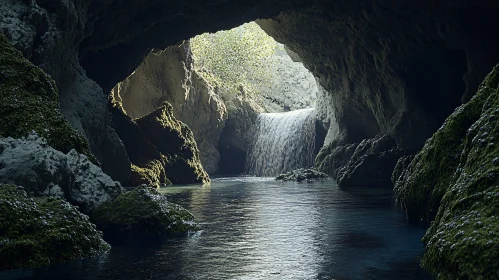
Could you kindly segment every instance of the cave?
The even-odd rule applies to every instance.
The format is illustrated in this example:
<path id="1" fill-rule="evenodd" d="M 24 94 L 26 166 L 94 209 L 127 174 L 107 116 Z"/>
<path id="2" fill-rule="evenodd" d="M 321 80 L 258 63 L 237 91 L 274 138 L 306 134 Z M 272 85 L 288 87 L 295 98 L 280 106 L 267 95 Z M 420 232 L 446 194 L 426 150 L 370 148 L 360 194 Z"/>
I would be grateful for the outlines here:
<path id="1" fill-rule="evenodd" d="M 497 151 L 495 147 L 499 51 L 499 3 L 486 0 L 405 1 L 337 0 L 203 1 L 59 0 L 5 0 L 0 6 L 0 206 L 17 214 L 11 205 L 31 203 L 54 212 L 57 219 L 71 215 L 88 236 L 58 234 L 58 226 L 12 222 L 16 227 L 4 228 L 0 219 L 0 269 L 26 269 L 80 258 L 108 251 L 116 232 L 146 233 L 196 232 L 202 246 L 186 253 L 163 239 L 132 239 L 130 248 L 142 242 L 147 249 L 162 248 L 164 255 L 179 260 L 177 264 L 150 272 L 153 279 L 167 270 L 171 278 L 197 279 L 215 275 L 200 265 L 195 271 L 189 263 L 190 257 L 205 253 L 211 256 L 209 264 L 221 272 L 214 277 L 244 275 L 253 279 L 286 278 L 301 274 L 302 278 L 384 279 L 394 271 L 402 279 L 448 279 L 496 279 L 498 270 L 498 238 L 482 239 L 486 233 L 499 234 L 495 212 Z M 252 151 L 239 142 L 250 129 L 222 130 L 231 120 L 224 112 L 223 94 L 215 87 L 209 87 L 196 71 L 189 40 L 204 33 L 228 30 L 253 21 L 268 35 L 282 45 L 290 58 L 310 71 L 318 86 L 314 116 L 309 125 L 315 135 L 311 142 L 312 169 L 293 171 L 283 177 L 301 182 L 279 182 L 239 177 L 233 181 L 210 179 L 211 174 L 234 175 L 247 173 L 247 161 Z M 50 256 L 51 238 L 78 240 L 77 252 Z M 401 250 L 395 253 L 412 257 L 367 266 L 369 252 L 381 257 L 391 245 Z M 230 255 L 212 233 L 222 228 L 233 251 Z M 235 100 L 241 116 L 248 113 L 245 102 Z M 202 233 L 192 220 L 199 217 L 208 230 Z M 18 230 L 17 226 L 36 229 L 37 237 Z M 27 206 L 21 207 L 27 217 L 40 214 Z M 144 276 L 123 267 L 122 275 Z M 249 251 L 255 268 L 244 266 Z M 39 277 L 58 275 L 59 271 L 50 269 Z M 146 260 L 163 263 L 165 259 L 155 259 L 141 253 Z M 190 90 L 178 95 L 169 94 L 179 88 Z M 281 164 L 267 158 L 264 163 L 271 166 Z M 387 232 L 378 228 L 386 218 Z M 288 103 L 281 110 L 295 112 Z M 60 199 L 55 205 L 44 196 Z M 143 83 L 130 82 L 133 78 L 142 77 Z M 100 230 L 113 237 L 103 240 Z M 325 246 L 326 253 L 315 247 L 317 243 Z M 356 220 L 366 224 L 363 228 L 351 222 Z M 184 248 L 196 245 L 189 238 Z M 361 208 L 372 217 L 358 214 Z M 199 135 L 216 141 L 201 141 Z M 247 245 L 254 241 L 261 249 Z M 42 255 L 33 258 L 26 251 Z"/>

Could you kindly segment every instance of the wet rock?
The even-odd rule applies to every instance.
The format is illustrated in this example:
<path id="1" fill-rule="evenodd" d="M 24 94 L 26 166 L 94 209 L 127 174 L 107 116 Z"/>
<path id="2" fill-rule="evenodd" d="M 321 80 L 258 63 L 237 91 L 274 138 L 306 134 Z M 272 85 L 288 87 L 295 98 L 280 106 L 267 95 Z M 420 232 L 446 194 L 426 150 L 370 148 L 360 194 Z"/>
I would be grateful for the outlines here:
<path id="1" fill-rule="evenodd" d="M 0 139 L 0 183 L 7 184 L 13 184 L 23 186 L 30 195 L 37 196 L 52 196 L 65 199 L 74 205 L 78 205 L 84 213 L 88 213 L 97 206 L 107 201 L 115 199 L 123 190 L 118 182 L 114 181 L 97 166 L 90 162 L 87 157 L 72 150 L 67 155 L 52 148 L 46 141 L 34 133 L 25 138 L 20 139 L 6 138 Z"/>
<path id="2" fill-rule="evenodd" d="M 305 181 L 309 182 L 325 180 L 329 178 L 330 177 L 326 174 L 313 169 L 305 169 L 301 168 L 303 169 L 299 169 L 284 173 L 276 177 L 276 180 L 289 181 L 296 181 L 298 182 Z"/>
<path id="3" fill-rule="evenodd" d="M 427 222 L 434 220 L 423 239 L 425 246 L 425 253 L 421 264 L 440 279 L 498 279 L 499 263 L 495 260 L 499 259 L 499 221 L 497 200 L 499 196 L 497 167 L 494 161 L 499 155 L 499 150 L 495 145 L 491 145 L 499 135 L 499 127 L 495 119 L 499 106 L 499 64 L 493 70 L 481 85 L 476 95 L 467 103 L 461 106 L 449 117 L 441 128 L 426 143 L 424 148 L 417 154 L 398 180 L 395 189 L 397 197 L 406 211 L 409 217 Z"/>
<path id="4" fill-rule="evenodd" d="M 92 220 L 104 231 L 113 231 L 133 234 L 140 233 L 168 233 L 194 231 L 200 229 L 198 225 L 194 222 L 194 218 L 190 212 L 178 205 L 168 202 L 166 197 L 154 189 L 145 185 L 141 185 L 132 191 L 127 192 L 119 196 L 116 200 L 104 204 L 97 208 L 92 214 Z"/>
<path id="5" fill-rule="evenodd" d="M 365 140 L 358 144 L 352 144 L 338 145 L 339 141 L 335 141 L 321 149 L 316 159 L 315 165 L 317 169 L 330 175 L 337 180 L 340 187 L 364 186 L 392 187 L 391 176 L 398 159 L 403 153 L 396 148 L 396 142 L 390 137 L 386 135 L 382 135 L 375 138 Z"/>
<path id="6" fill-rule="evenodd" d="M 12 185 L 0 185 L 0 270 L 24 269 L 65 262 L 98 255 L 107 251 L 111 248 L 102 238 L 102 232 L 95 230 L 95 225 L 90 222 L 87 216 L 79 212 L 77 207 L 73 206 L 66 201 L 51 197 L 29 198 L 23 188 Z"/>

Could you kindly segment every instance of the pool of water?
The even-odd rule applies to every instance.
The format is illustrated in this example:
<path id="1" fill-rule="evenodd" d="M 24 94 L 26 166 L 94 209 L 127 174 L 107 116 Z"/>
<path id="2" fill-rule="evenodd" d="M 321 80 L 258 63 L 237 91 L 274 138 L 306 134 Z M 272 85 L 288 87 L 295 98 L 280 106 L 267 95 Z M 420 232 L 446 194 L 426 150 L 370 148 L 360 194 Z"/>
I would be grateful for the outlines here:
<path id="1" fill-rule="evenodd" d="M 212 279 L 332 279 L 341 280 L 390 279 L 416 280 L 432 279 L 418 266 L 418 258 L 424 253 L 420 240 L 425 230 L 409 224 L 405 221 L 403 212 L 397 209 L 390 190 L 370 189 L 340 190 L 333 181 L 311 183 L 277 182 L 269 178 L 217 178 L 210 185 L 171 187 L 161 190 L 173 201 L 190 210 L 204 229 L 200 232 L 170 236 L 104 236 L 112 244 L 112 250 L 103 256 L 33 270 L 0 272 L 0 279 Z"/>

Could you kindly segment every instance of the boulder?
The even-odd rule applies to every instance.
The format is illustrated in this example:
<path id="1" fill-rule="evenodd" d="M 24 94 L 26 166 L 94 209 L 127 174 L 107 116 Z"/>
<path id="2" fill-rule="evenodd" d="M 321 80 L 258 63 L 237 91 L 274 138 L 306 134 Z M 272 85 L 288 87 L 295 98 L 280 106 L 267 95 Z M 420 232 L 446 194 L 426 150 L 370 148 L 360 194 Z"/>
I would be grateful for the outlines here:
<path id="1" fill-rule="evenodd" d="M 276 177 L 276 180 L 289 181 L 295 181 L 300 182 L 305 180 L 307 182 L 319 181 L 328 179 L 330 177 L 326 174 L 313 169 L 306 169 L 300 168 L 302 169 L 299 169 L 284 173 Z"/>
<path id="2" fill-rule="evenodd" d="M 65 262 L 93 256 L 104 253 L 111 248 L 102 238 L 102 234 L 89 220 L 87 216 L 79 212 L 77 207 L 73 206 L 66 201 L 51 197 L 29 198 L 23 188 L 12 185 L 0 185 L 0 270 L 24 269 Z"/>
<path id="3" fill-rule="evenodd" d="M 151 234 L 160 233 L 169 233 L 193 231 L 200 229 L 198 225 L 194 222 L 194 218 L 190 212 L 178 205 L 168 202 L 167 198 L 156 190 L 145 185 L 141 185 L 132 191 L 127 192 L 121 195 L 114 201 L 105 203 L 96 209 L 92 214 L 92 218 L 103 231 L 109 231 L 134 234 L 141 233 L 147 233 Z"/>
<path id="4" fill-rule="evenodd" d="M 74 205 L 78 205 L 85 214 L 104 202 L 115 199 L 123 190 L 119 182 L 114 181 L 84 155 L 80 154 L 73 150 L 66 154 L 54 149 L 42 138 L 35 134 L 31 134 L 27 137 L 22 139 L 6 138 L 0 138 L 0 183 L 23 186 L 30 195 L 37 196 L 52 196 L 65 199 Z"/>

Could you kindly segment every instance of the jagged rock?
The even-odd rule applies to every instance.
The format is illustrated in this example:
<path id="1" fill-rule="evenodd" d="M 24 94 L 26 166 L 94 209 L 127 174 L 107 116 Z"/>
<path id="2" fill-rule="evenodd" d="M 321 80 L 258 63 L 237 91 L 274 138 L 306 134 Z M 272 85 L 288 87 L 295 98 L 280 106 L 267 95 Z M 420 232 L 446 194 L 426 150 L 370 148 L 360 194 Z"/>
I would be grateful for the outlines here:
<path id="1" fill-rule="evenodd" d="M 398 181 L 395 189 L 397 197 L 410 217 L 428 222 L 435 218 L 423 239 L 425 246 L 425 254 L 422 260 L 422 266 L 436 275 L 438 280 L 465 279 L 497 279 L 499 275 L 499 220 L 498 187 L 499 179 L 498 175 L 499 149 L 496 143 L 499 138 L 499 128 L 497 120 L 499 112 L 499 65 L 497 65 L 481 85 L 476 95 L 467 103 L 457 108 L 440 129 L 426 143 L 424 147 L 414 158 Z"/>
<path id="2" fill-rule="evenodd" d="M 420 222 L 428 223 L 434 219 L 443 197 L 451 185 L 464 147 L 468 130 L 480 117 L 482 113 L 482 108 L 487 99 L 494 91 L 497 86 L 495 78 L 496 72 L 493 72 L 486 80 L 475 97 L 469 102 L 458 107 L 452 115 L 448 117 L 440 129 L 427 141 L 422 149 L 394 182 L 395 186 L 394 190 L 397 198 L 406 212 L 409 219 Z"/>
<path id="3" fill-rule="evenodd" d="M 39 67 L 35 66 L 10 44 L 0 32 L 0 134 L 17 138 L 23 137 L 34 131 L 46 139 L 50 146 L 65 153 L 75 148 L 78 152 L 87 155 L 94 163 L 98 163 L 90 150 L 87 141 L 67 123 L 59 111 L 58 92 L 54 81 L 45 73 Z"/>
<path id="4" fill-rule="evenodd" d="M 382 135 L 372 139 L 367 139 L 358 144 L 338 145 L 338 141 L 335 141 L 329 145 L 327 145 L 321 150 L 316 158 L 315 165 L 317 169 L 330 175 L 337 180 L 340 187 L 364 186 L 369 186 L 392 187 L 391 176 L 394 168 L 398 160 L 402 155 L 401 151 L 397 150 L 395 142 L 390 136 Z"/>
<path id="5" fill-rule="evenodd" d="M 102 239 L 102 232 L 95 230 L 95 225 L 90 222 L 87 216 L 79 212 L 77 208 L 64 201 L 53 197 L 29 198 L 23 188 L 12 185 L 0 185 L 0 270 L 19 269 L 24 269 L 65 262 L 97 255 L 109 250 L 110 246 Z"/>
<path id="6" fill-rule="evenodd" d="M 192 132 L 187 125 L 175 119 L 172 106 L 165 101 L 158 109 L 146 116 L 135 120 L 143 133 L 165 158 L 165 168 L 168 179 L 173 183 L 179 184 L 198 183 L 206 183 L 210 181 L 199 159 L 199 152 Z"/>
<path id="7" fill-rule="evenodd" d="M 110 125 L 110 116 L 107 110 L 107 99 L 101 88 L 93 81 L 88 78 L 78 62 L 78 54 L 79 44 L 84 36 L 88 19 L 89 0 L 57 1 L 28 1 L 4 0 L 0 8 L 0 29 L 23 54 L 28 59 L 39 66 L 55 80 L 59 93 L 60 111 L 72 126 L 87 138 L 92 152 L 100 162 L 103 170 L 117 180 L 122 181 L 127 180 L 130 174 L 130 163 L 123 145 Z M 56 107 L 59 112 L 59 106 L 55 107 L 49 105 L 48 99 L 44 98 L 42 106 L 31 105 L 41 112 L 27 116 L 33 116 L 42 114 L 50 120 L 55 113 Z M 37 132 L 51 141 L 53 140 L 41 131 Z M 91 156 L 90 153 L 76 147 L 78 151 Z M 44 82 L 35 80 L 29 84 L 33 85 Z M 62 131 L 59 135 L 66 135 L 70 134 Z M 72 148 L 65 148 L 62 152 L 67 152 Z"/>
<path id="8" fill-rule="evenodd" d="M 162 233 L 183 232 L 200 229 L 198 225 L 194 222 L 194 218 L 190 212 L 178 205 L 168 202 L 166 196 L 159 193 L 156 190 L 145 185 L 142 185 L 132 191 L 127 192 L 119 196 L 116 200 L 104 204 L 97 208 L 92 214 L 92 218 L 103 231 L 116 231 L 126 233 Z"/>
<path id="9" fill-rule="evenodd" d="M 227 117 L 225 105 L 221 99 L 198 73 L 194 71 L 192 52 L 188 40 L 178 45 L 170 47 L 163 51 L 149 54 L 142 64 L 128 78 L 121 82 L 112 90 L 113 98 L 121 102 L 127 115 L 133 119 L 143 117 L 157 109 L 166 100 L 172 105 L 175 118 L 186 124 L 192 131 L 200 152 L 200 158 L 204 168 L 210 175 L 218 172 L 218 164 L 220 156 L 217 148 L 219 139 Z"/>
<path id="10" fill-rule="evenodd" d="M 321 180 L 325 180 L 329 178 L 327 174 L 317 171 L 313 169 L 306 169 L 300 168 L 302 169 L 299 169 L 284 173 L 276 177 L 276 180 L 289 181 L 295 181 L 300 182 L 306 180 L 307 182 L 311 182 Z"/>
<path id="11" fill-rule="evenodd" d="M 130 185 L 137 186 L 144 183 L 158 187 L 162 185 L 175 184 L 206 183 L 210 181 L 199 160 L 199 153 L 192 133 L 186 125 L 174 118 L 171 105 L 166 102 L 152 113 L 140 119 L 132 120 L 125 114 L 119 102 L 114 101 L 109 105 L 113 115 L 113 121 L 118 133 L 123 140 L 133 164 Z"/>
<path id="12" fill-rule="evenodd" d="M 85 155 L 78 154 L 74 149 L 65 154 L 50 147 L 45 140 L 32 133 L 26 138 L 19 139 L 7 138 L 0 139 L 0 183 L 18 185 L 23 186 L 30 195 L 39 196 L 52 196 L 66 199 L 71 203 L 80 207 L 84 213 L 88 213 L 97 206 L 107 201 L 115 199 L 123 190 L 118 182 L 114 181 L 99 168 L 89 161 Z"/>

